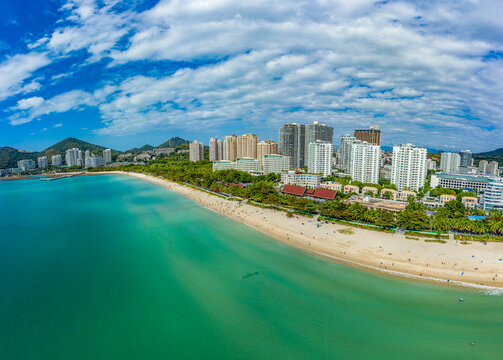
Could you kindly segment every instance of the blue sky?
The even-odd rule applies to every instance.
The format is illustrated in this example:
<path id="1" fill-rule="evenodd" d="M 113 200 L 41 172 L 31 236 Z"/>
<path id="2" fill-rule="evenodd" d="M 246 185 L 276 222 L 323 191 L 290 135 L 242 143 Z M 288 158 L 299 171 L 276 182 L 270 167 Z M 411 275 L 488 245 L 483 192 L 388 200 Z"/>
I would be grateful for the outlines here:
<path id="1" fill-rule="evenodd" d="M 443 150 L 468 149 L 477 152 L 503 147 L 503 2 L 495 0 L 395 1 L 354 0 L 267 1 L 195 0 L 68 0 L 2 0 L 0 4 L 0 144 L 25 149 L 40 150 L 68 136 L 122 150 L 147 143 L 157 145 L 173 136 L 208 142 L 210 137 L 255 132 L 260 138 L 277 140 L 278 129 L 282 123 L 319 121 L 334 126 L 336 139 L 358 127 L 379 125 L 383 131 L 383 145 L 409 142 Z"/>

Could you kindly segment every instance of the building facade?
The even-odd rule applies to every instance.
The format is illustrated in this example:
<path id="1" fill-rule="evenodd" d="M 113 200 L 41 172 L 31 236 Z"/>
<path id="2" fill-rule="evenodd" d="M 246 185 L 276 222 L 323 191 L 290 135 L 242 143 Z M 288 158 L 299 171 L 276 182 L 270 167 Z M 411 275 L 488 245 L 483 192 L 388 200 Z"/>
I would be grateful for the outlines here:
<path id="1" fill-rule="evenodd" d="M 351 157 L 352 145 L 356 140 L 356 138 L 347 134 L 341 137 L 341 142 L 339 150 L 340 154 L 340 166 L 343 171 L 347 173 L 349 173 L 351 164 Z"/>
<path id="2" fill-rule="evenodd" d="M 279 130 L 279 139 L 278 150 L 281 155 L 288 156 L 290 159 L 290 165 L 294 168 L 304 168 L 304 158 L 305 136 L 305 126 L 295 123 L 283 125 Z"/>
<path id="3" fill-rule="evenodd" d="M 377 184 L 379 181 L 380 162 L 381 150 L 379 145 L 378 145 L 358 140 L 351 145 L 351 154 L 350 175 L 352 179 L 364 183 L 370 183 Z"/>
<path id="4" fill-rule="evenodd" d="M 437 170 L 437 163 L 436 161 L 431 159 L 427 159 L 427 169 L 430 170 Z"/>
<path id="5" fill-rule="evenodd" d="M 290 170 L 290 159 L 289 157 L 277 154 L 268 154 L 264 155 L 263 164 L 263 168 L 264 174 L 275 173 L 281 173 Z"/>
<path id="6" fill-rule="evenodd" d="M 403 145 L 394 146 L 393 150 L 392 167 L 392 175 L 391 182 L 396 185 L 399 190 L 402 190 L 406 188 L 417 191 L 419 188 L 423 187 L 426 181 L 427 170 L 426 163 L 426 158 L 427 152 L 426 148 L 420 147 L 410 144 L 405 144 Z"/>
<path id="7" fill-rule="evenodd" d="M 460 156 L 460 166 L 469 167 L 473 165 L 473 161 L 472 154 L 469 150 L 463 150 L 458 153 Z"/>
<path id="8" fill-rule="evenodd" d="M 62 156 L 58 154 L 59 155 L 56 155 L 52 156 L 51 161 L 52 165 L 55 166 L 61 166 L 62 164 Z"/>
<path id="9" fill-rule="evenodd" d="M 355 129 L 354 134 L 355 139 L 363 141 L 380 146 L 381 135 L 381 131 L 378 126 L 370 126 L 370 128 L 368 129 Z"/>
<path id="10" fill-rule="evenodd" d="M 444 188 L 457 189 L 470 189 L 478 193 L 484 191 L 487 187 L 491 177 L 479 175 L 448 174 L 436 174 L 432 174 L 431 178 L 430 185 L 433 188 L 440 186 Z"/>
<path id="11" fill-rule="evenodd" d="M 257 159 L 257 154 L 258 136 L 254 134 L 246 134 L 237 137 L 237 158 L 252 158 Z"/>
<path id="12" fill-rule="evenodd" d="M 48 160 L 47 156 L 42 156 L 44 157 L 38 157 L 37 161 L 38 165 L 38 168 L 44 168 L 48 167 Z"/>
<path id="13" fill-rule="evenodd" d="M 486 189 L 484 192 L 483 201 L 483 208 L 486 212 L 492 209 L 503 211 L 503 178 L 491 178 Z"/>
<path id="14" fill-rule="evenodd" d="M 262 163 L 260 164 L 264 165 L 264 156 L 267 155 L 277 155 L 278 153 L 278 145 L 276 142 L 269 140 L 265 140 L 267 141 L 262 141 L 258 143 L 257 148 L 257 159 Z"/>
<path id="15" fill-rule="evenodd" d="M 441 156 L 440 169 L 445 173 L 459 173 L 460 161 L 460 155 L 457 153 L 449 152 L 445 152 L 441 154 Z"/>
<path id="16" fill-rule="evenodd" d="M 249 157 L 247 158 L 238 158 L 236 161 L 236 167 L 238 171 L 251 172 L 258 172 L 262 171 L 260 161 L 254 158 Z"/>
<path id="17" fill-rule="evenodd" d="M 82 157 L 81 152 L 78 148 L 71 148 L 73 149 L 68 149 L 66 152 L 65 161 L 67 166 L 80 166 L 82 165 L 81 161 Z"/>
<path id="18" fill-rule="evenodd" d="M 313 124 L 309 124 L 305 125 L 304 150 L 304 166 L 308 165 L 309 157 L 309 153 L 310 149 L 309 145 L 319 140 L 325 142 L 332 144 L 334 131 L 333 127 L 328 126 L 325 124 L 320 124 L 318 121 L 314 121 Z"/>
<path id="19" fill-rule="evenodd" d="M 209 160 L 212 161 L 217 161 L 224 160 L 224 146 L 223 141 L 216 138 L 211 138 L 209 142 Z"/>
<path id="20" fill-rule="evenodd" d="M 103 158 L 106 164 L 107 163 L 111 163 L 112 161 L 112 153 L 111 149 L 106 149 L 104 150 L 103 151 Z"/>
<path id="21" fill-rule="evenodd" d="M 500 175 L 499 172 L 499 166 L 498 162 L 494 161 L 492 161 L 488 164 L 488 168 L 487 173 L 492 176 L 498 177 Z"/>
<path id="22" fill-rule="evenodd" d="M 190 161 L 195 162 L 204 160 L 204 145 L 196 140 L 189 145 L 189 153 Z"/>
<path id="23" fill-rule="evenodd" d="M 33 169 L 35 169 L 35 162 L 32 160 L 20 160 L 16 163 L 18 163 L 18 168 L 22 170 L 23 172 L 26 171 Z"/>
<path id="24" fill-rule="evenodd" d="M 488 172 L 488 162 L 486 160 L 482 160 L 479 162 L 479 166 L 478 166 L 480 173 L 484 174 Z"/>
<path id="25" fill-rule="evenodd" d="M 319 186 L 321 182 L 321 175 L 317 174 L 296 173 L 295 171 L 289 171 L 281 174 L 281 182 L 285 184 L 289 184 L 293 185 L 310 187 L 311 188 L 315 188 Z"/>
<path id="26" fill-rule="evenodd" d="M 227 160 L 232 162 L 236 161 L 237 157 L 237 138 L 236 134 L 231 136 L 226 136 L 224 142 L 224 160 Z"/>
<path id="27" fill-rule="evenodd" d="M 333 144 L 331 143 L 320 140 L 316 140 L 316 141 L 309 144 L 308 172 L 315 174 L 322 174 L 323 176 L 327 176 L 331 174 L 332 164 L 333 148 Z"/>
<path id="28" fill-rule="evenodd" d="M 213 172 L 216 171 L 233 169 L 237 169 L 237 165 L 236 162 L 232 162 L 228 160 L 221 160 L 219 161 L 215 161 L 214 160 L 212 170 L 213 168 Z"/>

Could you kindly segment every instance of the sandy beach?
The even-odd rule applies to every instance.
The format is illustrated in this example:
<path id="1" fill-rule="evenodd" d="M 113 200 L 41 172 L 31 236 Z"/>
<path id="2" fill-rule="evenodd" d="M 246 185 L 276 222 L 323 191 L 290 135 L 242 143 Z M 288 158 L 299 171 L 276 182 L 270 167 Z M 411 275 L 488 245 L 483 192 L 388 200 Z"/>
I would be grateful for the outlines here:
<path id="1" fill-rule="evenodd" d="M 126 175 L 146 180 L 188 197 L 202 206 L 247 225 L 267 235 L 296 248 L 354 266 L 387 273 L 393 275 L 459 285 L 492 288 L 503 288 L 503 243 L 486 243 L 472 242 L 466 245 L 454 240 L 445 243 L 425 242 L 423 238 L 416 240 L 406 239 L 405 236 L 351 227 L 335 223 L 327 223 L 301 216 L 287 217 L 285 212 L 262 208 L 229 200 L 160 178 L 137 173 L 115 172 L 106 172 Z M 346 234 L 344 229 L 350 229 Z"/>

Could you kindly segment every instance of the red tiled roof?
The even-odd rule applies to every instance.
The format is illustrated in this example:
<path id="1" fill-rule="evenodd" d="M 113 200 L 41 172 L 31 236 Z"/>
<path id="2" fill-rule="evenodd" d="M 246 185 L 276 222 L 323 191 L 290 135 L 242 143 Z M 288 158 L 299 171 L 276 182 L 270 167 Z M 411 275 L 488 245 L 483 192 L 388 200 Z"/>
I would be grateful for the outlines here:
<path id="1" fill-rule="evenodd" d="M 307 189 L 305 195 L 313 195 L 315 191 L 314 189 Z"/>
<path id="2" fill-rule="evenodd" d="M 301 196 L 303 196 L 306 190 L 306 187 L 304 187 L 293 185 L 285 185 L 282 190 L 282 193 L 287 194 Z"/>
<path id="3" fill-rule="evenodd" d="M 336 191 L 324 189 L 319 188 L 314 191 L 314 195 L 312 196 L 320 198 L 333 200 L 334 199 L 336 195 Z"/>

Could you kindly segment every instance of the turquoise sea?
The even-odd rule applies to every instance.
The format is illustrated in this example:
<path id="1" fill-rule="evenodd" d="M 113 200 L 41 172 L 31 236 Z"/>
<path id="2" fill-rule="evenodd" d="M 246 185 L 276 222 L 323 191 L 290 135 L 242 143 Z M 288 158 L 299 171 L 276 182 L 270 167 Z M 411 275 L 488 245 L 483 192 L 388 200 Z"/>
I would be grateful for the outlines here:
<path id="1" fill-rule="evenodd" d="M 119 175 L 103 175 L 48 181 L 33 180 L 0 182 L 0 359 L 238 359 L 503 359 L 503 296 L 485 294 L 479 291 L 397 279 L 339 265 L 289 247 L 249 228 L 205 209 L 190 200 L 151 183 Z"/>

